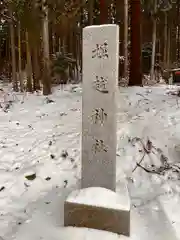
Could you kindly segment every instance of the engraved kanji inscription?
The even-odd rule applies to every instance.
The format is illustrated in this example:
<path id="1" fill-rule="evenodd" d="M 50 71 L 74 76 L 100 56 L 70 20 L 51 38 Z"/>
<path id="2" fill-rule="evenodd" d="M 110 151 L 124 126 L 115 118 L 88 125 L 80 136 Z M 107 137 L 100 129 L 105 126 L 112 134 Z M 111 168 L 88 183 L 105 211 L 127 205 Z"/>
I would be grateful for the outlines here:
<path id="1" fill-rule="evenodd" d="M 95 139 L 95 143 L 93 144 L 92 149 L 93 153 L 96 154 L 98 152 L 107 152 L 108 150 L 107 146 L 105 145 L 103 140 L 101 140 Z"/>
<path id="2" fill-rule="evenodd" d="M 98 91 L 102 93 L 108 93 L 109 91 L 107 89 L 108 78 L 106 77 L 102 77 L 96 76 L 94 81 L 93 84 L 94 88 Z"/>
<path id="3" fill-rule="evenodd" d="M 106 40 L 103 44 L 96 44 L 95 50 L 94 48 L 92 51 L 92 58 L 97 58 L 95 57 L 102 59 L 100 58 L 107 59 L 109 57 L 108 50 L 108 44 Z"/>
<path id="4" fill-rule="evenodd" d="M 94 109 L 92 113 L 91 118 L 93 124 L 98 124 L 103 125 L 104 123 L 107 119 L 107 114 L 103 108 L 96 108 L 98 109 Z"/>

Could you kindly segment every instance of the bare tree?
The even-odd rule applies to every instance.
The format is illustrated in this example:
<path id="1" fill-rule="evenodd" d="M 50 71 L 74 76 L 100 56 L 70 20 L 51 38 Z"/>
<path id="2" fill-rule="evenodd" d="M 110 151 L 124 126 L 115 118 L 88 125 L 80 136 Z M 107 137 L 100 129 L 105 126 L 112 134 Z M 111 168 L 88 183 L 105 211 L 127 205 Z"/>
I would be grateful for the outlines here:
<path id="1" fill-rule="evenodd" d="M 139 0 L 131 0 L 131 6 L 130 4 L 131 10 L 131 55 L 130 70 L 129 85 L 131 86 L 138 85 L 142 85 L 142 78 L 141 59 L 141 15 L 141 1 Z"/>
<path id="2" fill-rule="evenodd" d="M 157 23 L 156 15 L 157 13 L 157 0 L 154 0 L 154 4 L 153 19 L 153 27 L 152 42 L 152 50 L 151 65 L 151 80 L 153 80 L 155 76 L 154 75 L 155 62 L 156 50 L 156 39 Z"/>
<path id="3" fill-rule="evenodd" d="M 128 0 L 124 0 L 124 55 L 125 59 L 124 64 L 124 75 L 126 79 L 128 76 Z"/>

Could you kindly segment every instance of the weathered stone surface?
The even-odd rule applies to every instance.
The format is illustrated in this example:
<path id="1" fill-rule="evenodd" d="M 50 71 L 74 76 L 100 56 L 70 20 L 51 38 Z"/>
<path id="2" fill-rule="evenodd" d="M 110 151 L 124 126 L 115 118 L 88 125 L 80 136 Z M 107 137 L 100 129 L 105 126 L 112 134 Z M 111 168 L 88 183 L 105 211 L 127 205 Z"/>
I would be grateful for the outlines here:
<path id="1" fill-rule="evenodd" d="M 82 188 L 92 187 L 94 186 L 107 188 L 115 191 L 116 185 L 115 186 L 116 180 L 116 94 L 118 82 L 119 44 L 119 29 L 117 25 L 101 25 L 99 26 L 91 26 L 84 28 L 83 33 L 83 96 L 82 119 L 82 180 L 81 178 Z"/>
<path id="2" fill-rule="evenodd" d="M 116 194 L 116 103 L 116 94 L 118 83 L 119 46 L 119 29 L 117 25 L 103 25 L 99 26 L 92 26 L 84 28 L 83 33 L 83 79 L 82 124 L 82 151 L 81 190 L 77 190 L 71 193 L 65 202 L 64 209 L 64 226 L 71 226 L 91 228 L 108 231 L 129 236 L 130 232 L 130 203 L 127 188 L 121 188 Z"/>
<path id="3" fill-rule="evenodd" d="M 102 188 L 87 188 L 85 189 L 77 190 L 71 193 L 67 199 L 65 203 L 64 224 L 66 226 L 70 226 L 91 228 L 113 232 L 118 234 L 122 234 L 128 236 L 130 235 L 130 204 L 127 189 L 124 192 L 124 188 L 121 193 L 116 193 L 108 189 Z"/>

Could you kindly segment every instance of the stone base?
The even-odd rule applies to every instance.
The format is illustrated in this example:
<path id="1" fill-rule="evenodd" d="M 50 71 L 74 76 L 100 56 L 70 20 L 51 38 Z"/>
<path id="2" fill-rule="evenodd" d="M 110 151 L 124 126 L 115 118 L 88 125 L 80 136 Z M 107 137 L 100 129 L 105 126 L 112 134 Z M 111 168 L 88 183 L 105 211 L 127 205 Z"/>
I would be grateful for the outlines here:
<path id="1" fill-rule="evenodd" d="M 95 229 L 104 230 L 111 232 L 128 236 L 130 235 L 130 202 L 128 192 L 126 187 L 126 192 L 116 193 L 110 190 L 104 188 L 96 187 L 90 187 L 92 188 L 87 188 L 79 190 L 74 191 L 70 194 L 65 202 L 64 207 L 64 226 L 70 226 L 91 228 Z"/>

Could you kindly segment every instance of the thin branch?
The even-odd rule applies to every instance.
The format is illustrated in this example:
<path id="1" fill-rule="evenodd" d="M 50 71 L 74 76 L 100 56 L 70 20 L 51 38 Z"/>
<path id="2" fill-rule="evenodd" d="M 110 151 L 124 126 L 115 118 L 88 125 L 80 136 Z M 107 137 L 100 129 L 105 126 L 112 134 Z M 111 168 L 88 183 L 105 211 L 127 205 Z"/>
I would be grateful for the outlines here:
<path id="1" fill-rule="evenodd" d="M 137 166 L 143 169 L 145 172 L 150 173 L 161 175 L 162 175 L 162 172 L 160 172 L 156 170 L 151 170 L 144 167 L 138 163 L 137 162 Z"/>
<path id="2" fill-rule="evenodd" d="M 140 161 L 138 162 L 140 163 L 136 163 L 136 165 L 132 172 L 136 172 L 135 171 L 139 165 L 140 165 L 144 158 L 146 154 L 144 150 L 144 152 L 143 155 Z"/>
<path id="3" fill-rule="evenodd" d="M 142 164 L 141 163 L 144 159 L 145 155 L 150 153 L 152 150 L 152 143 L 148 138 L 146 145 L 145 147 L 145 145 L 141 139 L 140 138 L 136 138 L 137 141 L 140 141 L 141 145 L 142 143 L 143 151 L 143 155 L 140 161 L 139 162 L 139 163 L 136 163 L 136 165 L 132 172 L 133 172 L 137 169 L 138 165 L 138 164 Z"/>

